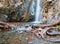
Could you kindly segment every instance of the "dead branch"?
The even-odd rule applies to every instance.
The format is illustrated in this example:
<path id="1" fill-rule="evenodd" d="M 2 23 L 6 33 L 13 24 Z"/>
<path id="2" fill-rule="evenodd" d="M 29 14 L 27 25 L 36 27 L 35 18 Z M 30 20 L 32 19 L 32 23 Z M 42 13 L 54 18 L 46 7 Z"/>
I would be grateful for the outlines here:
<path id="1" fill-rule="evenodd" d="M 44 24 L 40 26 L 42 28 L 52 26 L 56 25 L 60 23 L 60 20 L 57 20 L 57 21 L 50 24 Z"/>

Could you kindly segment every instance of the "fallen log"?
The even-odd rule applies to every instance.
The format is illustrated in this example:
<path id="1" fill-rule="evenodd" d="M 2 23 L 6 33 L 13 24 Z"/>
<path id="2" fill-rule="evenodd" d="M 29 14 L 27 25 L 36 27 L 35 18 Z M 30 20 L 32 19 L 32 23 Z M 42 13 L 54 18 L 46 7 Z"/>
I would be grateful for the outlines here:
<path id="1" fill-rule="evenodd" d="M 46 32 L 53 29 L 55 32 L 55 27 L 47 27 L 49 28 L 42 29 L 38 29 L 34 31 L 33 32 L 35 36 L 39 39 L 41 39 L 41 38 L 46 41 L 48 42 L 48 41 L 56 43 L 54 42 L 60 42 L 60 37 L 59 39 L 55 39 L 55 38 L 51 40 L 51 39 L 46 36 L 48 34 L 52 36 L 57 35 L 59 36 L 60 35 L 59 32 L 58 34 L 56 30 L 56 33 L 51 32 L 53 33 L 48 33 Z"/>
<path id="2" fill-rule="evenodd" d="M 38 27 L 42 28 L 47 27 L 54 26 L 60 23 L 60 20 L 56 20 L 58 21 L 48 24 L 44 24 Z"/>
<path id="3" fill-rule="evenodd" d="M 5 31 L 11 30 L 12 29 L 9 24 L 4 22 L 0 22 L 0 30 L 2 31 L 6 30 Z"/>

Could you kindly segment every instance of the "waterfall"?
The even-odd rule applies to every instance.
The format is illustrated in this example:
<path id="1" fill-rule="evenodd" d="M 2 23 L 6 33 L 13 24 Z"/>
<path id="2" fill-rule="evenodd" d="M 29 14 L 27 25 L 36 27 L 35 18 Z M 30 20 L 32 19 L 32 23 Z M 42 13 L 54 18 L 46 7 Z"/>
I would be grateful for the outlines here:
<path id="1" fill-rule="evenodd" d="M 42 9 L 41 5 L 42 7 L 41 0 L 37 0 L 36 5 L 36 9 L 35 20 L 33 23 L 42 23 Z"/>

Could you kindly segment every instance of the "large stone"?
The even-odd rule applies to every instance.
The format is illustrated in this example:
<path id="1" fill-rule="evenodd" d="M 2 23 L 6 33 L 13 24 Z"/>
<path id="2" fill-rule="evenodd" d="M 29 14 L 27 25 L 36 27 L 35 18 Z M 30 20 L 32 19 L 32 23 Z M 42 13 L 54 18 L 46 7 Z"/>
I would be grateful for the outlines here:
<path id="1" fill-rule="evenodd" d="M 31 2 L 27 0 L 0 0 L 0 14 L 3 14 L 2 16 L 8 16 L 3 18 L 7 18 L 6 21 L 29 21 L 32 18 L 34 17 L 30 14 L 29 9 L 30 9 L 30 6 L 28 10 L 28 5 L 31 6 L 29 5 L 29 2 L 31 4 Z M 28 17 L 27 17 L 27 14 L 28 14 Z M 4 21 L 4 20 L 1 20 L 1 21 Z M 28 11 L 27 13 L 26 11 Z M 2 17 L 1 18 L 3 19 Z M 30 18 L 28 19 L 28 18 Z M 25 19 L 24 18 L 25 18 Z"/>

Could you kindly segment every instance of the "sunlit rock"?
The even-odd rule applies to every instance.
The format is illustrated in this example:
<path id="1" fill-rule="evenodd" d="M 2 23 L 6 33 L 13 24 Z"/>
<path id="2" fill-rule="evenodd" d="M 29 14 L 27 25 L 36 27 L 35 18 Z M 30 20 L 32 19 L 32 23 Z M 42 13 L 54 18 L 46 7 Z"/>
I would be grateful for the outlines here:
<path id="1" fill-rule="evenodd" d="M 50 23 L 54 22 L 59 19 L 60 19 L 60 9 L 59 11 L 60 5 L 59 6 L 60 0 L 43 0 L 43 6 L 44 4 L 43 9 L 43 14 L 42 12 L 43 16 L 43 21 L 47 22 L 45 23 Z"/>

